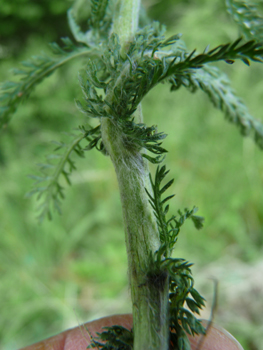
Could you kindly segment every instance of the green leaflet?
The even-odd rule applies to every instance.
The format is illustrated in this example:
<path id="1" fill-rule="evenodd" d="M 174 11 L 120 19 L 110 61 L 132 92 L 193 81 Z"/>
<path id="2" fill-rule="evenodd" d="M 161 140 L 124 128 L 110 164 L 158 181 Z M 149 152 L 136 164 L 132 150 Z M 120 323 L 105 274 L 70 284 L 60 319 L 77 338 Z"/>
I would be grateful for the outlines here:
<path id="1" fill-rule="evenodd" d="M 42 221 L 47 215 L 50 220 L 52 218 L 51 211 L 51 204 L 53 203 L 54 210 L 61 214 L 61 199 L 64 199 L 64 189 L 60 182 L 61 174 L 70 186 L 70 175 L 76 168 L 74 162 L 72 159 L 72 153 L 74 152 L 79 156 L 83 158 L 84 156 L 84 152 L 95 147 L 100 151 L 103 151 L 103 145 L 101 142 L 100 125 L 95 128 L 91 128 L 87 129 L 83 126 L 79 128 L 80 134 L 78 135 L 73 135 L 74 138 L 72 142 L 68 143 L 58 142 L 54 142 L 57 146 L 54 151 L 63 150 L 65 151 L 61 154 L 55 153 L 47 156 L 47 163 L 38 165 L 41 175 L 39 176 L 31 175 L 30 177 L 35 181 L 33 190 L 27 194 L 28 197 L 36 194 L 38 200 L 42 199 L 42 201 L 38 208 L 39 212 L 39 221 Z M 82 139 L 89 143 L 84 147 L 81 144 Z"/>
<path id="2" fill-rule="evenodd" d="M 82 56 L 87 55 L 91 56 L 99 50 L 95 49 L 91 49 L 86 46 L 75 46 L 70 39 L 66 38 L 62 39 L 64 45 L 62 48 L 53 42 L 50 46 L 55 57 L 50 57 L 46 55 L 35 56 L 29 61 L 22 62 L 23 69 L 14 69 L 14 74 L 22 76 L 19 82 L 9 82 L 3 83 L 0 87 L 0 93 L 1 91 L 0 100 L 2 106 L 0 106 L 0 127 L 8 123 L 12 115 L 16 110 L 21 102 L 23 102 L 30 94 L 33 90 L 42 80 L 50 75 L 58 68 L 72 59 Z"/>
<path id="3" fill-rule="evenodd" d="M 157 261 L 161 261 L 163 254 L 166 258 L 170 257 L 172 252 L 182 225 L 183 225 L 186 219 L 191 218 L 196 228 L 198 229 L 202 228 L 204 219 L 201 217 L 195 215 L 198 209 L 195 207 L 191 210 L 185 208 L 184 212 L 178 210 L 179 217 L 173 216 L 169 219 L 165 218 L 169 210 L 169 204 L 166 203 L 175 195 L 171 195 L 163 199 L 162 196 L 167 189 L 172 185 L 174 180 L 171 180 L 163 186 L 162 182 L 165 177 L 169 173 L 165 166 L 159 167 L 158 165 L 156 172 L 154 182 L 150 174 L 150 180 L 152 188 L 152 196 L 147 189 L 145 189 L 149 197 L 149 201 L 154 211 L 158 226 L 159 230 L 160 238 L 162 245 L 159 249 L 156 256 Z"/>
<path id="4" fill-rule="evenodd" d="M 143 98 L 154 86 L 161 82 L 174 76 L 182 76 L 193 73 L 193 70 L 198 70 L 207 63 L 223 60 L 232 63 L 236 59 L 241 59 L 244 63 L 249 64 L 249 59 L 261 62 L 261 56 L 263 52 L 263 46 L 255 41 L 250 41 L 244 44 L 240 45 L 241 38 L 231 44 L 221 45 L 209 51 L 205 50 L 204 53 L 196 55 L 195 50 L 188 54 L 184 48 L 176 47 L 167 52 L 163 51 L 166 46 L 174 45 L 176 46 L 180 36 L 174 36 L 169 39 L 164 41 L 161 37 L 153 37 L 148 46 L 145 42 L 143 36 L 138 36 L 139 43 L 131 44 L 130 50 L 128 51 L 127 58 L 119 67 L 119 76 L 112 78 L 109 88 L 114 90 L 115 99 L 111 104 L 111 108 L 115 118 L 122 119 L 127 119 L 132 115 Z"/>
<path id="5" fill-rule="evenodd" d="M 95 28 L 100 26 L 100 22 L 104 19 L 109 0 L 91 0 L 91 22 L 93 26 Z"/>
<path id="6" fill-rule="evenodd" d="M 259 9 L 252 2 L 244 0 L 226 0 L 226 5 L 228 13 L 230 14 L 232 18 L 237 24 L 241 32 L 245 37 L 246 39 L 250 40 L 263 41 L 263 16 L 259 13 Z"/>
<path id="7" fill-rule="evenodd" d="M 202 54 L 195 55 L 196 50 L 194 50 L 184 58 L 179 58 L 179 61 L 176 56 L 170 63 L 165 75 L 161 79 L 166 78 L 173 74 L 174 74 L 186 71 L 189 69 L 196 69 L 201 68 L 205 64 L 209 63 L 223 60 L 230 64 L 234 63 L 234 60 L 238 59 L 242 60 L 245 64 L 249 65 L 249 59 L 255 61 L 259 62 L 263 62 L 262 58 L 263 50 L 263 44 L 259 43 L 254 40 L 249 41 L 239 46 L 239 44 L 243 38 L 239 38 L 233 43 L 229 43 L 224 45 L 220 45 L 211 50 L 207 51 L 206 48 Z"/>
<path id="8" fill-rule="evenodd" d="M 169 219 L 165 218 L 170 208 L 167 203 L 174 195 L 170 195 L 163 199 L 162 196 L 167 189 L 173 184 L 173 179 L 162 186 L 162 182 L 168 173 L 165 166 L 160 167 L 158 166 L 156 172 L 154 182 L 150 175 L 150 180 L 152 187 L 152 195 L 146 190 L 149 197 L 149 201 L 154 211 L 159 230 L 161 245 L 152 258 L 151 267 L 147 274 L 149 282 L 153 281 L 156 287 L 162 288 L 164 279 L 169 278 L 169 298 L 170 328 L 170 342 L 172 349 L 179 350 L 191 350 L 190 344 L 186 334 L 205 334 L 205 329 L 194 314 L 198 315 L 204 304 L 204 299 L 194 287 L 194 282 L 190 267 L 193 265 L 183 259 L 171 258 L 172 251 L 176 243 L 179 232 L 186 219 L 191 218 L 196 228 L 200 229 L 203 225 L 204 218 L 195 215 L 197 208 L 191 210 L 185 209 L 184 212 L 178 211 L 179 217 L 173 216 Z M 184 308 L 187 304 L 188 309 Z"/>
<path id="9" fill-rule="evenodd" d="M 235 124 L 239 128 L 242 135 L 247 136 L 252 133 L 254 136 L 255 143 L 263 150 L 263 125 L 260 121 L 253 118 L 250 114 L 246 106 L 241 99 L 236 96 L 235 92 L 232 88 L 228 77 L 217 68 L 207 65 L 198 70 L 186 72 L 187 73 L 175 75 L 169 80 L 172 85 L 171 88 L 172 91 L 177 90 L 180 86 L 184 86 L 192 92 L 195 92 L 198 88 L 205 92 L 215 107 L 221 110 L 225 115 L 226 119 Z"/>

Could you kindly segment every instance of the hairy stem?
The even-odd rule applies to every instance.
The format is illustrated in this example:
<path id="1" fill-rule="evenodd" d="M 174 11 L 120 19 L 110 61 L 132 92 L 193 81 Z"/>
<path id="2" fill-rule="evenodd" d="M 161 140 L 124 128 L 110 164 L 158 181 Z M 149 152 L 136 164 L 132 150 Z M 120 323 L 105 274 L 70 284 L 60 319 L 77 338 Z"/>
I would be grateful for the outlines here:
<path id="1" fill-rule="evenodd" d="M 128 149 L 123 141 L 122 134 L 115 124 L 110 119 L 103 119 L 101 125 L 102 139 L 114 165 L 118 180 L 122 203 L 128 261 L 129 276 L 133 306 L 134 350 L 160 349 L 164 350 L 168 348 L 168 326 L 166 317 L 168 313 L 168 280 L 167 278 L 159 289 L 155 284 L 154 281 L 147 277 L 147 274 L 150 270 L 151 257 L 155 251 L 159 248 L 160 243 L 159 234 L 156 227 L 156 223 L 144 188 L 149 186 L 149 178 L 144 159 L 139 152 L 135 153 Z"/>
<path id="2" fill-rule="evenodd" d="M 122 48 L 122 52 L 125 54 L 126 47 L 130 40 L 132 40 L 134 35 L 137 30 L 138 26 L 139 15 L 140 5 L 140 0 L 119 0 L 119 11 L 117 11 L 114 19 L 113 28 L 113 32 L 118 34 Z"/>
<path id="3" fill-rule="evenodd" d="M 113 120 L 102 118 L 101 125 L 102 139 L 114 165 L 118 180 L 119 188 L 121 197 L 125 230 L 125 235 L 128 258 L 128 268 L 133 310 L 134 350 L 167 350 L 169 334 L 168 313 L 168 300 L 169 288 L 167 276 L 163 276 L 161 284 L 156 283 L 156 279 L 149 278 L 150 274 L 152 257 L 154 253 L 160 246 L 160 240 L 155 218 L 146 193 L 145 188 L 150 192 L 148 162 L 141 156 L 140 152 L 135 150 L 125 143 L 121 128 L 116 125 Z M 118 19 L 114 24 L 114 30 L 120 37 L 123 53 L 125 53 L 126 45 L 132 37 L 137 29 L 138 15 L 140 4 L 140 0 L 121 0 Z M 137 117 L 142 123 L 142 113 L 139 107 Z M 113 93 L 108 93 L 107 99 L 110 103 Z"/>

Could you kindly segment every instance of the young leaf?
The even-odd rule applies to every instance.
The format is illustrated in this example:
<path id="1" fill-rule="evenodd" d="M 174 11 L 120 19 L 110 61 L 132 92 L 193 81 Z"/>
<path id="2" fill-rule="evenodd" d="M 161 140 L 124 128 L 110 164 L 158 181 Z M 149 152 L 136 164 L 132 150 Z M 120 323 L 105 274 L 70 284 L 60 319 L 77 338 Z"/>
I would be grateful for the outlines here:
<path id="1" fill-rule="evenodd" d="M 95 28 L 100 26 L 100 22 L 104 19 L 105 15 L 109 0 L 91 0 L 91 22 L 93 26 Z"/>
<path id="2" fill-rule="evenodd" d="M 52 154 L 47 157 L 47 164 L 38 164 L 39 168 L 43 175 L 41 176 L 30 176 L 35 182 L 35 188 L 26 196 L 37 195 L 37 200 L 42 199 L 42 203 L 38 207 L 40 213 L 38 218 L 42 222 L 46 215 L 50 219 L 52 218 L 51 211 L 51 205 L 53 201 L 54 210 L 61 214 L 61 199 L 64 199 L 64 190 L 60 183 L 60 178 L 62 174 L 69 186 L 71 184 L 69 176 L 76 168 L 74 163 L 71 159 L 72 153 L 74 152 L 83 159 L 85 150 L 89 150 L 95 147 L 100 150 L 102 150 L 98 144 L 100 140 L 100 127 L 86 129 L 83 125 L 80 129 L 81 133 L 73 138 L 75 139 L 69 144 L 58 142 L 55 151 L 62 149 L 65 151 L 61 154 Z M 89 144 L 84 148 L 80 144 L 82 140 L 86 140 Z M 50 163 L 53 160 L 58 160 L 58 164 Z M 39 186 L 40 183 L 44 183 L 44 185 Z"/>
<path id="3" fill-rule="evenodd" d="M 148 195 L 150 203 L 153 209 L 156 218 L 160 236 L 161 244 L 162 242 L 161 250 L 161 254 L 168 258 L 171 254 L 175 244 L 182 225 L 183 225 L 186 219 L 191 218 L 196 228 L 200 229 L 203 225 L 204 218 L 194 215 L 198 209 L 195 207 L 191 210 L 185 208 L 184 213 L 178 210 L 179 218 L 173 216 L 169 219 L 166 218 L 169 209 L 169 205 L 163 205 L 169 200 L 174 197 L 174 195 L 170 195 L 163 199 L 162 200 L 162 196 L 167 189 L 173 184 L 173 180 L 171 180 L 163 186 L 162 183 L 163 180 L 168 173 L 165 166 L 159 167 L 158 165 L 156 172 L 154 182 L 150 174 L 150 181 L 152 188 L 152 193 L 151 195 L 147 189 L 145 189 Z"/>
<path id="4" fill-rule="evenodd" d="M 11 116 L 16 110 L 19 104 L 25 100 L 39 83 L 45 78 L 49 76 L 58 68 L 75 58 L 85 55 L 92 56 L 99 52 L 97 48 L 91 49 L 86 46 L 75 46 L 68 37 L 63 39 L 64 46 L 62 48 L 55 43 L 50 44 L 54 56 L 50 57 L 46 55 L 35 56 L 29 61 L 22 62 L 24 69 L 15 69 L 14 73 L 21 76 L 20 81 L 3 83 L 0 87 L 1 98 L 3 102 L 0 108 L 0 127 L 9 122 Z"/>

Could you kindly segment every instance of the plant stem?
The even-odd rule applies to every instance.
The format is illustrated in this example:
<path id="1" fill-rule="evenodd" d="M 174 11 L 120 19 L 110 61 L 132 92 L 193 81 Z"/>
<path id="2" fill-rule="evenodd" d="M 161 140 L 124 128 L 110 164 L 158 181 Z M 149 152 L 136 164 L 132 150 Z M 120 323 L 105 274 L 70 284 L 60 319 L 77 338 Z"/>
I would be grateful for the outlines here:
<path id="1" fill-rule="evenodd" d="M 119 11 L 116 11 L 114 19 L 113 28 L 113 32 L 118 34 L 121 46 L 124 53 L 125 53 L 126 46 L 133 37 L 137 30 L 139 17 L 140 3 L 141 0 L 119 0 Z"/>
<path id="2" fill-rule="evenodd" d="M 169 327 L 168 306 L 169 285 L 167 275 L 158 286 L 158 276 L 154 279 L 149 278 L 153 254 L 160 247 L 160 240 L 155 218 L 146 193 L 145 187 L 151 192 L 149 181 L 149 174 L 147 161 L 141 156 L 140 152 L 130 148 L 125 143 L 121 129 L 111 120 L 107 118 L 102 118 L 101 123 L 102 139 L 114 165 L 118 181 L 122 204 L 125 232 L 126 245 L 128 257 L 128 265 L 133 311 L 134 350 L 168 350 Z M 125 51 L 127 44 L 132 38 L 137 28 L 140 0 L 123 0 L 120 5 L 120 13 L 112 29 L 120 36 L 123 54 Z M 142 123 L 142 114 L 139 108 L 139 118 Z M 111 96 L 110 92 L 107 99 L 110 103 Z"/>
<path id="3" fill-rule="evenodd" d="M 160 245 L 159 235 L 145 189 L 149 183 L 149 175 L 146 169 L 145 161 L 139 152 L 134 153 L 127 149 L 123 141 L 122 135 L 112 121 L 108 119 L 103 119 L 101 126 L 103 143 L 111 157 L 117 175 L 122 204 L 126 238 L 126 245 L 128 257 L 128 266 L 133 308 L 134 350 L 148 349 L 155 350 L 155 349 L 164 350 L 168 348 L 168 326 L 167 322 L 168 308 L 168 278 L 163 285 L 163 288 L 159 289 L 154 283 L 156 282 L 147 278 L 147 274 L 151 269 L 151 258 Z"/>

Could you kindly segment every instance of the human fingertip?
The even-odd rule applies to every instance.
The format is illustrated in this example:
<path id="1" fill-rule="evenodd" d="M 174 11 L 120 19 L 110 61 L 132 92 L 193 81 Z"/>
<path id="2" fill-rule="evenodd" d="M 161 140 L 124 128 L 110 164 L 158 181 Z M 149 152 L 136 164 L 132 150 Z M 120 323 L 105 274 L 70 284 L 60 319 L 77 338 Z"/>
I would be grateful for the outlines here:
<path id="1" fill-rule="evenodd" d="M 244 349 L 235 337 L 226 330 L 220 326 L 214 325 L 214 329 L 217 329 L 218 333 L 222 333 L 233 345 L 233 347 L 230 347 L 229 350 L 244 350 Z"/>
<path id="2" fill-rule="evenodd" d="M 208 327 L 206 335 L 202 336 L 189 337 L 191 345 L 191 350 L 244 350 L 240 343 L 228 332 L 223 328 L 217 325 L 213 324 Z M 206 321 L 201 321 L 206 328 L 209 323 Z"/>

